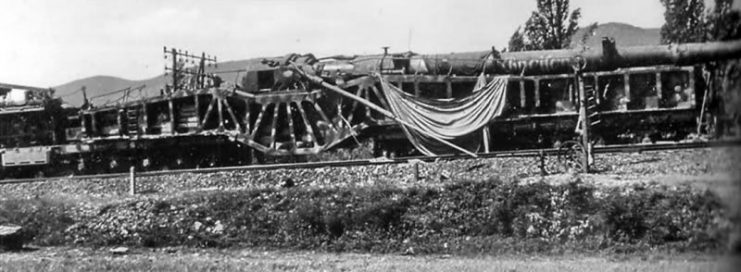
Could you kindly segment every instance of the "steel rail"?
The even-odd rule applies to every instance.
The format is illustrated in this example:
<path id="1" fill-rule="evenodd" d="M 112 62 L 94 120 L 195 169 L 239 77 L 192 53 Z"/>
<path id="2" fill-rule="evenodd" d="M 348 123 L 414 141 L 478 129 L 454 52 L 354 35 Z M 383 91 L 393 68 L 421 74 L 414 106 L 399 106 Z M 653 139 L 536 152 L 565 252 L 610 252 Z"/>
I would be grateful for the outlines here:
<path id="1" fill-rule="evenodd" d="M 160 170 L 154 171 L 136 172 L 137 177 L 146 177 L 194 173 L 207 173 L 237 171 L 252 171 L 286 169 L 303 169 L 331 167 L 373 166 L 380 165 L 409 163 L 415 161 L 430 162 L 442 160 L 461 160 L 499 158 L 553 156 L 564 152 L 557 148 L 546 148 L 544 149 L 532 149 L 490 152 L 477 154 L 479 158 L 473 158 L 467 155 L 459 154 L 450 154 L 434 156 L 415 156 L 390 159 L 373 159 L 295 163 L 268 164 L 190 169 Z M 634 144 L 599 146 L 593 148 L 594 154 L 627 153 L 705 148 L 711 148 L 735 146 L 741 146 L 741 139 L 728 140 L 697 142 L 678 142 L 651 144 Z M 111 173 L 107 174 L 50 177 L 44 178 L 12 179 L 0 180 L 0 185 L 41 182 L 65 179 L 75 179 L 79 180 L 92 179 L 127 178 L 130 173 Z"/>

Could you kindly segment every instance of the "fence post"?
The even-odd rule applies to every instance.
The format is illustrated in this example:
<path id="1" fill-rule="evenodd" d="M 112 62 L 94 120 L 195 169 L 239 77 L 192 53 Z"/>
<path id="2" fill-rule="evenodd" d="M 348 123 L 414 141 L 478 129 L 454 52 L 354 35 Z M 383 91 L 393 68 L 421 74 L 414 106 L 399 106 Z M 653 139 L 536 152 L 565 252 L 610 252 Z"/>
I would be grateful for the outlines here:
<path id="1" fill-rule="evenodd" d="M 419 163 L 414 163 L 414 181 L 417 182 L 419 178 Z"/>
<path id="2" fill-rule="evenodd" d="M 547 175 L 545 168 L 545 158 L 544 151 L 542 150 L 539 151 L 540 170 L 541 176 L 543 176 Z"/>
<path id="3" fill-rule="evenodd" d="M 131 195 L 135 195 L 136 193 L 136 178 L 135 167 L 133 166 L 130 167 L 129 184 L 129 194 Z"/>

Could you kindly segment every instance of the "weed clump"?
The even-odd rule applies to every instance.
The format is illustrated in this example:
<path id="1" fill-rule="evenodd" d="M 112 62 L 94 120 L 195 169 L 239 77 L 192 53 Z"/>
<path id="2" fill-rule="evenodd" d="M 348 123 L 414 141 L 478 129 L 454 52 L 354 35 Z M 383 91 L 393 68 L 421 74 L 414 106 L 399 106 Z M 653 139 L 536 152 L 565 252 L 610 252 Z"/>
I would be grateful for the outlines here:
<path id="1" fill-rule="evenodd" d="M 36 245 L 59 245 L 65 243 L 65 237 L 64 232 L 66 228 L 75 223 L 71 216 L 68 214 L 69 204 L 46 198 L 37 198 L 27 199 L 15 198 L 0 201 L 0 224 L 14 224 L 22 227 L 21 239 L 25 242 L 29 242 L 33 240 Z"/>

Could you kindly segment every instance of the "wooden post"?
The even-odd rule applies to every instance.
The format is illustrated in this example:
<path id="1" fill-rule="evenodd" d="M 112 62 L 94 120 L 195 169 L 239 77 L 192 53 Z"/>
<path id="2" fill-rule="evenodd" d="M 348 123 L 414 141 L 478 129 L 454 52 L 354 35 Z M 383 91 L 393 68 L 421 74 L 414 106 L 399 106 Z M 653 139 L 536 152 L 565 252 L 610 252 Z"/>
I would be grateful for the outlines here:
<path id="1" fill-rule="evenodd" d="M 178 55 L 176 49 L 172 47 L 171 51 L 172 59 L 172 80 L 173 80 L 171 93 L 175 92 L 179 87 L 178 84 L 179 77 L 178 73 L 180 72 L 177 66 L 178 66 L 177 59 Z"/>
<path id="2" fill-rule="evenodd" d="M 419 163 L 414 163 L 414 181 L 417 182 L 419 178 Z"/>
<path id="3" fill-rule="evenodd" d="M 539 152 L 539 156 L 540 168 L 541 176 L 543 176 L 547 175 L 545 168 L 545 156 L 543 150 L 540 150 Z"/>
<path id="4" fill-rule="evenodd" d="M 484 147 L 484 151 L 485 153 L 489 153 L 491 151 L 490 146 L 490 129 L 488 125 L 488 124 L 483 127 L 483 129 L 482 134 Z"/>
<path id="5" fill-rule="evenodd" d="M 135 195 L 136 193 L 136 181 L 135 166 L 131 166 L 130 168 L 129 185 L 129 194 L 131 195 Z"/>

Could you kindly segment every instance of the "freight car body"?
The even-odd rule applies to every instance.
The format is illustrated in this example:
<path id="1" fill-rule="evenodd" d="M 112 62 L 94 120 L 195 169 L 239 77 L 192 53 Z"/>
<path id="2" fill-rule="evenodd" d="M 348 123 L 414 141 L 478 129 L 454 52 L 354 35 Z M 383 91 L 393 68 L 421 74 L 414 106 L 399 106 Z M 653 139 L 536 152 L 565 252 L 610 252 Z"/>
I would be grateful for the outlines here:
<path id="1" fill-rule="evenodd" d="M 691 66 L 651 66 L 627 68 L 601 72 L 588 72 L 583 74 L 584 84 L 594 104 L 593 125 L 594 131 L 593 142 L 601 144 L 631 143 L 666 140 L 674 141 L 683 139 L 697 130 L 697 120 L 705 89 L 702 79 L 697 79 L 696 68 Z M 578 92 L 575 87 L 573 74 L 555 74 L 551 75 L 510 77 L 506 88 L 505 109 L 502 114 L 491 121 L 486 127 L 488 133 L 476 136 L 480 152 L 518 148 L 539 148 L 556 146 L 577 136 L 576 130 L 578 118 Z M 381 78 L 412 96 L 444 100 L 460 98 L 470 95 L 480 76 L 430 75 L 420 76 L 416 75 L 386 74 Z M 367 128 L 360 134 L 374 139 L 376 155 L 386 154 L 399 155 L 418 155 L 399 126 L 393 121 L 374 115 L 362 106 L 351 107 L 347 104 L 343 114 L 353 127 Z M 376 101 L 385 99 L 380 91 L 356 91 L 367 99 Z M 486 76 L 487 80 L 492 80 L 493 76 Z"/>
<path id="2" fill-rule="evenodd" d="M 49 164 L 54 163 L 64 141 L 64 116 L 75 110 L 62 107 L 61 100 L 52 98 L 54 90 L 34 87 L 0 83 L 0 177 L 8 175 L 43 175 Z"/>
<path id="3" fill-rule="evenodd" d="M 238 121 L 224 118 L 225 111 L 223 107 L 226 99 L 222 94 L 225 90 L 213 87 L 194 90 L 183 89 L 167 95 L 103 107 L 94 107 L 80 110 L 79 115 L 71 118 L 79 120 L 68 129 L 70 135 L 78 135 L 68 139 L 85 146 L 90 150 L 80 154 L 78 170 L 85 172 L 116 172 L 125 171 L 132 166 L 142 170 L 224 166 L 250 163 L 251 149 L 238 142 L 232 141 L 239 129 Z"/>
<path id="4" fill-rule="evenodd" d="M 637 67 L 605 72 L 591 72 L 583 74 L 585 88 L 589 89 L 596 105 L 596 139 L 610 143 L 642 141 L 645 137 L 653 140 L 678 140 L 684 137 L 694 129 L 698 99 L 702 98 L 703 86 L 697 86 L 694 79 L 694 67 L 656 66 L 654 67 Z M 511 78 L 507 88 L 505 112 L 490 123 L 492 149 L 501 149 L 513 146 L 539 144 L 542 148 L 573 137 L 578 117 L 578 92 L 575 87 L 573 74 L 561 74 L 559 75 L 529 76 Z M 462 96 L 471 90 L 476 78 L 458 78 L 456 83 L 443 77 L 437 79 L 439 86 L 428 86 L 435 91 L 431 95 L 437 98 L 452 98 L 451 93 Z M 408 85 L 409 78 L 388 76 L 388 80 L 404 87 L 411 87 L 404 91 L 420 94 L 420 90 Z"/>

